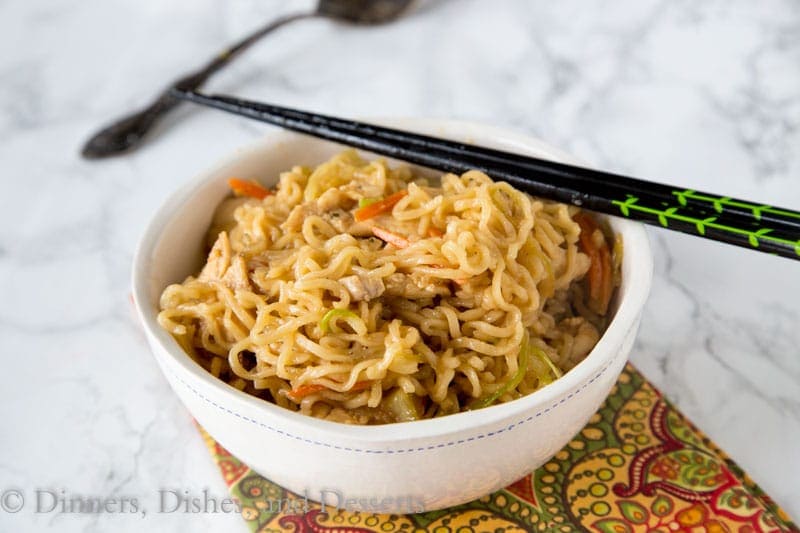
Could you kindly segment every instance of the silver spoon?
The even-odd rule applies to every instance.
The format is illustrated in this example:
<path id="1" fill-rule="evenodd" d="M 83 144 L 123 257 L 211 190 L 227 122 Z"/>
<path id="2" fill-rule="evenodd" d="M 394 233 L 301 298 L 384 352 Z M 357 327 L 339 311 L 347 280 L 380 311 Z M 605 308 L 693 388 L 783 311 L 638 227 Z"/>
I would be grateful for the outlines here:
<path id="1" fill-rule="evenodd" d="M 179 79 L 164 90 L 154 102 L 144 109 L 120 119 L 93 135 L 85 144 L 81 153 L 84 158 L 93 159 L 115 156 L 133 149 L 138 146 L 157 122 L 181 101 L 170 95 L 170 90 L 174 88 L 189 91 L 200 88 L 207 79 L 256 42 L 274 30 L 296 20 L 318 17 L 366 25 L 382 24 L 394 20 L 414 0 L 320 0 L 314 11 L 286 15 L 271 22 L 220 53 L 202 68 Z"/>

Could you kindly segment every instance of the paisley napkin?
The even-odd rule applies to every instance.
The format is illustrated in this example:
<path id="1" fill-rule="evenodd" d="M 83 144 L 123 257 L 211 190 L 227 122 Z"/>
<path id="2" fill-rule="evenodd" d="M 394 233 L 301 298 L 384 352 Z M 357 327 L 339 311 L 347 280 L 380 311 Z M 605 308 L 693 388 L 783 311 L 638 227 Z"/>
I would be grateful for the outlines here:
<path id="1" fill-rule="evenodd" d="M 230 454 L 201 429 L 202 435 L 232 494 L 241 503 L 243 519 L 253 532 L 289 531 L 327 533 L 408 532 L 458 533 L 511 531 L 633 533 L 800 532 L 796 525 L 730 458 L 693 425 L 632 366 L 628 364 L 602 407 L 591 419 L 587 426 L 546 464 L 506 488 L 466 504 L 444 510 L 410 515 L 384 515 L 327 508 L 324 514 L 316 504 L 286 490 L 258 474 Z"/>

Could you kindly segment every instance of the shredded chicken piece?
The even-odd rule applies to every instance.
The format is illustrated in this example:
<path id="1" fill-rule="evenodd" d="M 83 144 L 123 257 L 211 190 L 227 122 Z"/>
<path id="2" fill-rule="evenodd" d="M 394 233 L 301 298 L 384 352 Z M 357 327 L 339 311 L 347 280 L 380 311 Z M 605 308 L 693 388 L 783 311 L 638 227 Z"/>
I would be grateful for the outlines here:
<path id="1" fill-rule="evenodd" d="M 292 254 L 292 250 L 277 250 L 279 251 L 268 250 L 256 256 L 250 257 L 247 261 L 247 267 L 251 270 L 258 268 L 270 267 L 274 265 L 278 265 L 286 261 L 288 257 Z"/>
<path id="2" fill-rule="evenodd" d="M 223 277 L 230 264 L 231 258 L 231 251 L 230 242 L 226 231 L 221 231 L 218 235 L 216 240 L 209 253 L 206 264 L 197 278 L 202 281 L 219 280 Z"/>
<path id="3" fill-rule="evenodd" d="M 339 281 L 348 291 L 351 295 L 354 301 L 368 301 L 382 295 L 386 288 L 383 281 L 380 277 L 370 275 L 369 273 L 357 273 L 357 274 L 341 278 Z"/>
<path id="4" fill-rule="evenodd" d="M 338 231 L 346 234 L 354 221 L 352 214 L 347 210 L 356 203 L 337 189 L 329 189 L 316 201 L 304 203 L 293 208 L 283 225 L 282 228 L 288 231 L 300 231 L 305 219 L 311 216 L 319 216 L 328 222 Z"/>
<path id="5" fill-rule="evenodd" d="M 205 266 L 197 278 L 202 281 L 219 281 L 233 290 L 237 290 L 244 289 L 248 290 L 251 288 L 247 273 L 247 266 L 243 257 L 238 254 L 232 257 L 230 243 L 226 231 L 221 231 L 210 252 Z"/>
<path id="6" fill-rule="evenodd" d="M 342 233 L 347 233 L 354 220 L 353 216 L 348 212 L 337 208 L 323 214 L 322 218 L 328 222 L 338 231 Z"/>
<path id="7" fill-rule="evenodd" d="M 233 290 L 250 290 L 251 286 L 248 277 L 246 263 L 242 255 L 236 255 L 233 259 L 230 265 L 221 280 L 224 284 Z"/>
<path id="8" fill-rule="evenodd" d="M 347 233 L 348 233 L 356 237 L 373 237 L 372 228 L 375 224 L 375 219 L 368 219 L 368 220 L 357 222 L 355 222 L 348 227 Z M 382 240 L 381 242 L 381 248 L 383 245 Z"/>
<path id="9" fill-rule="evenodd" d="M 445 280 L 431 279 L 430 277 L 413 274 L 412 275 L 397 272 L 388 276 L 385 283 L 387 295 L 398 296 L 409 299 L 432 297 L 436 295 L 450 295 L 450 291 Z"/>
<path id="10" fill-rule="evenodd" d="M 582 320 L 575 337 L 570 356 L 573 361 L 579 361 L 586 357 L 599 340 L 599 333 L 595 327 L 585 320 Z"/>
<path id="11" fill-rule="evenodd" d="M 573 337 L 572 343 L 569 349 L 568 360 L 575 363 L 585 358 L 599 340 L 600 334 L 594 326 L 582 317 L 571 317 L 561 321 L 558 326 L 563 329 Z"/>

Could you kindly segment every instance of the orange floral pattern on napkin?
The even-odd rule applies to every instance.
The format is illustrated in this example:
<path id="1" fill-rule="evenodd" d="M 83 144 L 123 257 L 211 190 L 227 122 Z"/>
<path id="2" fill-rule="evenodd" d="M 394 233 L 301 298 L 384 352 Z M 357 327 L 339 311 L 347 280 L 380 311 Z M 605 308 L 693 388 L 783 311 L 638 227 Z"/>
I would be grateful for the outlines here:
<path id="1" fill-rule="evenodd" d="M 800 532 L 794 523 L 741 469 L 668 402 L 638 371 L 628 364 L 602 407 L 578 435 L 542 467 L 502 490 L 460 506 L 444 510 L 410 515 L 385 515 L 343 510 L 321 512 L 320 506 L 286 490 L 249 469 L 203 432 L 203 436 L 232 494 L 242 504 L 242 516 L 253 532 L 342 533 L 415 532 L 450 533 L 516 531 L 626 533 L 745 533 Z"/>

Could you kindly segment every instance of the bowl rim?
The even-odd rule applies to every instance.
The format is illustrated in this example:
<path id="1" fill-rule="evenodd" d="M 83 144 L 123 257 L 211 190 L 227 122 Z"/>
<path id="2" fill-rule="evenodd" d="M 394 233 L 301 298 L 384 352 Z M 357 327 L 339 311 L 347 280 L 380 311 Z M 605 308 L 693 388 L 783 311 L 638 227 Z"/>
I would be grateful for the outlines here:
<path id="1" fill-rule="evenodd" d="M 164 228 L 175 221 L 174 212 L 193 197 L 197 190 L 210 183 L 222 179 L 219 175 L 222 168 L 254 155 L 268 146 L 277 146 L 285 142 L 327 142 L 284 130 L 273 130 L 255 141 L 235 151 L 207 170 L 200 173 L 183 184 L 158 207 L 140 238 L 134 257 L 132 273 L 132 288 L 134 304 L 142 326 L 150 338 L 156 340 L 163 353 L 174 363 L 169 370 L 182 382 L 197 393 L 185 379 L 177 375 L 175 368 L 212 390 L 218 398 L 224 398 L 251 412 L 258 412 L 269 419 L 270 424 L 257 423 L 262 426 L 304 427 L 311 431 L 376 445 L 436 437 L 446 434 L 466 432 L 517 418 L 521 421 L 511 427 L 530 419 L 540 406 L 550 406 L 545 412 L 573 396 L 607 370 L 619 356 L 619 348 L 637 322 L 649 294 L 653 271 L 653 257 L 643 224 L 618 217 L 610 217 L 615 230 L 625 233 L 625 252 L 622 264 L 631 263 L 630 274 L 623 281 L 627 286 L 626 296 L 621 299 L 614 317 L 594 348 L 583 360 L 557 380 L 539 390 L 515 400 L 474 411 L 465 411 L 437 418 L 380 425 L 352 425 L 324 420 L 286 409 L 238 390 L 210 374 L 183 351 L 171 335 L 157 323 L 158 303 L 149 301 L 150 258 Z M 473 140 L 455 132 L 472 132 L 477 136 L 497 140 L 525 153 L 535 153 L 540 157 L 583 165 L 580 160 L 534 137 L 503 128 L 473 122 L 444 119 L 384 117 L 365 119 L 372 123 L 459 138 L 468 142 Z"/>

